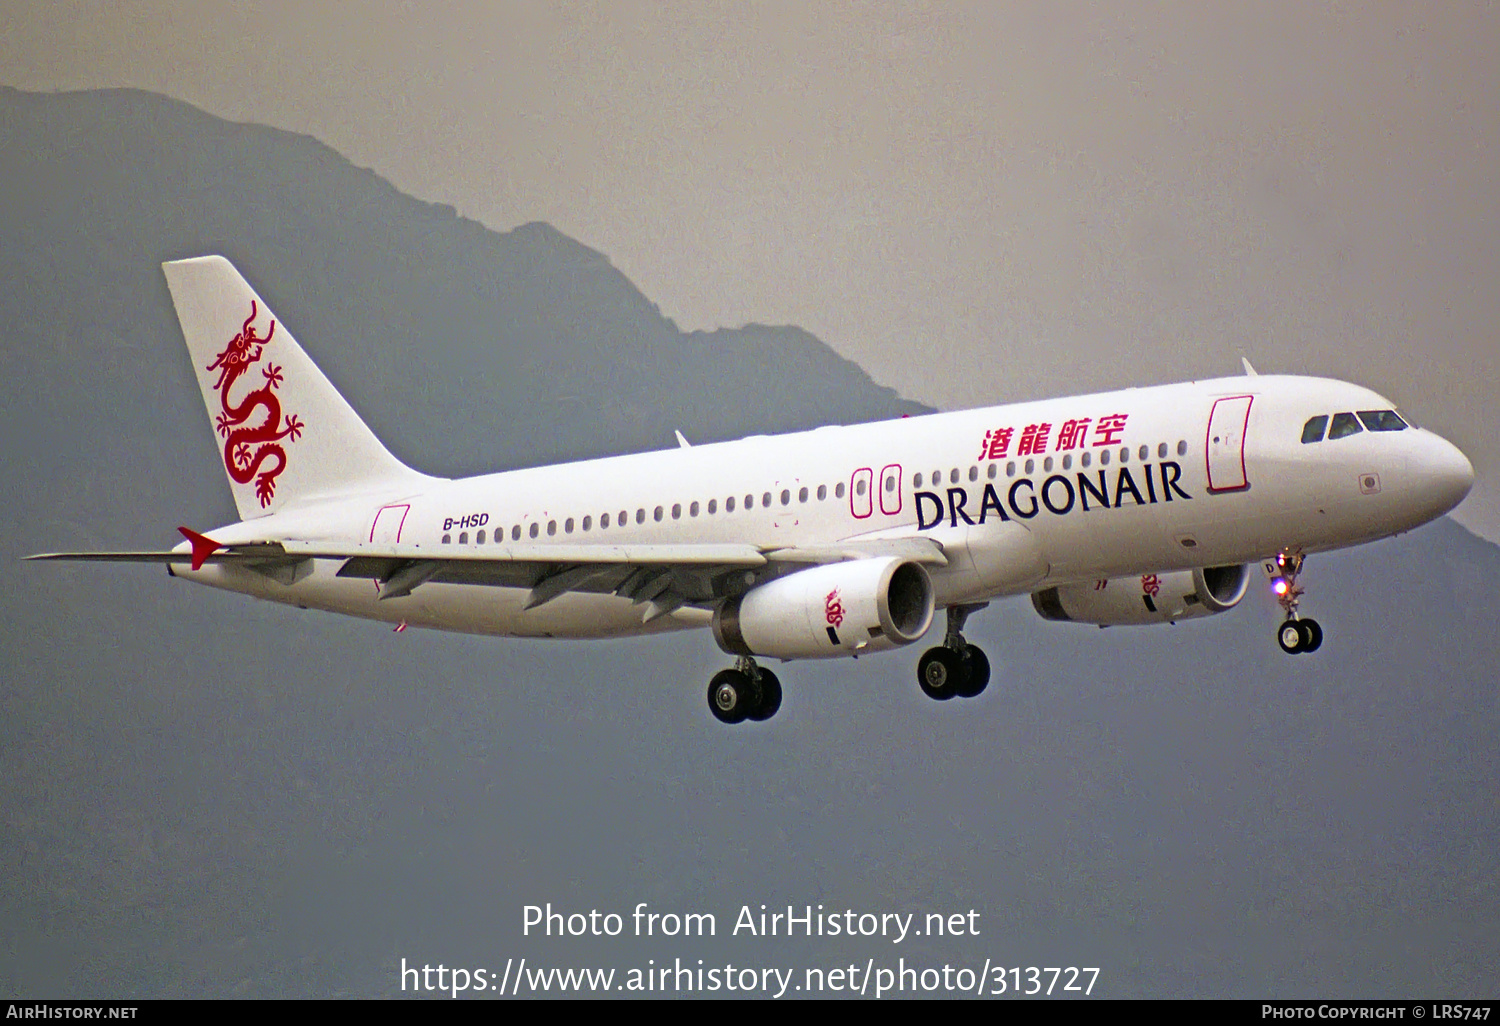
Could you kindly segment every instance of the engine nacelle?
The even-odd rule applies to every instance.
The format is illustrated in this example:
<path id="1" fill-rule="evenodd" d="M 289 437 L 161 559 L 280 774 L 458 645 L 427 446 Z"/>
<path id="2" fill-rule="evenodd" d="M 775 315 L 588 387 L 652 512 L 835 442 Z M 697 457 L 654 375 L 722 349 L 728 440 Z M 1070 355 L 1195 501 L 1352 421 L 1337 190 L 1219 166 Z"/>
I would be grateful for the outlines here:
<path id="1" fill-rule="evenodd" d="M 1037 611 L 1044 619 L 1095 624 L 1102 626 L 1158 623 L 1204 617 L 1230 610 L 1242 599 L 1248 587 L 1250 568 L 1247 564 L 1169 572 L 1049 588 L 1033 593 L 1032 600 Z"/>
<path id="2" fill-rule="evenodd" d="M 934 616 L 935 598 L 931 580 L 921 564 L 895 557 L 853 560 L 813 567 L 770 581 L 723 603 L 712 619 L 713 634 L 721 649 L 731 654 L 791 658 L 828 658 L 886 650 L 911 643 L 926 633 Z"/>

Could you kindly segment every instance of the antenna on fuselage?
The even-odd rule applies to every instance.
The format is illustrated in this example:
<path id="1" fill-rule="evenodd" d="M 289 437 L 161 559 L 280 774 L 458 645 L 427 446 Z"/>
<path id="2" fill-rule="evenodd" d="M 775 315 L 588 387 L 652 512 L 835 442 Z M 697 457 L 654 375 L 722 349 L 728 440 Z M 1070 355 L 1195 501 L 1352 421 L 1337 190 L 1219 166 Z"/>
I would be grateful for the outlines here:
<path id="1" fill-rule="evenodd" d="M 1247 358 L 1242 356 L 1242 364 L 1247 376 L 1258 376 L 1258 373 Z"/>

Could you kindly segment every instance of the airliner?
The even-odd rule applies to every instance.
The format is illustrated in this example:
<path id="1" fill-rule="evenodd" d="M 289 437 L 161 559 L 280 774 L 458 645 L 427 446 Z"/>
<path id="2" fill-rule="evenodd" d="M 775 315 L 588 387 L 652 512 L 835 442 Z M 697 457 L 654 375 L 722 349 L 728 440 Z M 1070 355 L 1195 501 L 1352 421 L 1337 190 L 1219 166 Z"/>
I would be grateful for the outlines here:
<path id="1" fill-rule="evenodd" d="M 1323 641 L 1320 624 L 1299 614 L 1305 557 L 1407 531 L 1450 511 L 1470 491 L 1475 473 L 1460 449 L 1403 418 L 1392 402 L 1363 387 L 1335 380 L 1245 372 L 1236 376 L 696 445 L 677 433 L 677 448 L 451 480 L 414 472 L 388 452 L 234 267 L 220 255 L 163 264 L 240 520 L 205 532 L 180 526 L 183 541 L 169 551 L 46 553 L 27 558 L 161 563 L 170 575 L 267 600 L 412 627 L 516 637 L 607 638 L 707 626 L 734 663 L 708 682 L 708 709 L 722 723 L 769 720 L 783 700 L 779 677 L 759 661 L 857 657 L 915 644 L 944 611 L 944 637 L 917 660 L 917 684 L 933 700 L 978 696 L 990 681 L 989 659 L 962 634 L 967 618 L 999 597 L 1027 595 L 1044 619 L 1102 626 L 1174 623 L 1223 613 L 1242 601 L 1256 565 L 1263 567 L 1284 614 L 1276 638 L 1286 653 L 1311 654 Z"/>

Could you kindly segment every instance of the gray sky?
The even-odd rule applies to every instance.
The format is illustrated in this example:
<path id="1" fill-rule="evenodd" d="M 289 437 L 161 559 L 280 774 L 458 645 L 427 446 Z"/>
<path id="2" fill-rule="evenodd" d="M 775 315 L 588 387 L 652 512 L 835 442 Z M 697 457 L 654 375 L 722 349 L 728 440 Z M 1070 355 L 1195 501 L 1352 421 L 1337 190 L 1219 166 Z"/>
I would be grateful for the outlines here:
<path id="1" fill-rule="evenodd" d="M 1324 374 L 1370 384 L 1471 454 L 1481 479 L 1457 518 L 1500 541 L 1500 421 L 1493 407 L 1500 375 L 1500 302 L 1493 281 L 1500 252 L 1500 13 L 1492 4 L 1421 6 L 1264 4 L 1228 11 L 1196 5 L 1138 7 L 986 4 L 631 4 L 383 6 L 204 2 L 69 6 L 12 1 L 0 16 L 0 82 L 28 89 L 138 86 L 180 98 L 221 116 L 308 132 L 407 191 L 502 229 L 542 219 L 603 252 L 682 326 L 798 323 L 905 394 L 946 408 L 1237 371 L 1242 353 L 1264 370 Z"/>

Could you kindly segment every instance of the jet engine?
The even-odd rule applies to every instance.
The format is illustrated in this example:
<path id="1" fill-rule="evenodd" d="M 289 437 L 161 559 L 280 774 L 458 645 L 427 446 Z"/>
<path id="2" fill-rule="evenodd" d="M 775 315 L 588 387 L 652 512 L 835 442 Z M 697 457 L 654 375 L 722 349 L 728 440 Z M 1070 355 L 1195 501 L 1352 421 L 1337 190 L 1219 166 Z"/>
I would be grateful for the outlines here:
<path id="1" fill-rule="evenodd" d="M 712 628 L 717 643 L 726 653 L 787 659 L 838 657 L 892 649 L 915 641 L 927 631 L 934 616 L 935 598 L 932 582 L 921 564 L 895 557 L 853 560 L 814 567 L 772 580 L 724 602 L 713 615 Z"/>
<path id="2" fill-rule="evenodd" d="M 1032 601 L 1037 611 L 1044 619 L 1095 624 L 1102 626 L 1157 623 L 1204 617 L 1230 610 L 1243 598 L 1248 586 L 1251 568 L 1247 565 L 1231 565 L 1113 579 L 1048 588 L 1032 593 Z"/>

